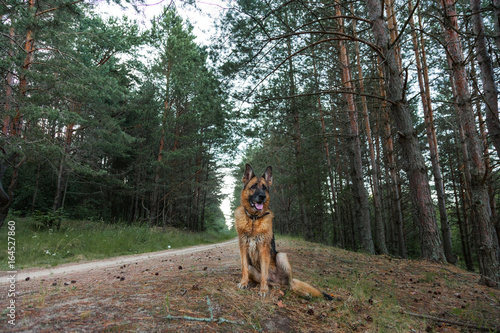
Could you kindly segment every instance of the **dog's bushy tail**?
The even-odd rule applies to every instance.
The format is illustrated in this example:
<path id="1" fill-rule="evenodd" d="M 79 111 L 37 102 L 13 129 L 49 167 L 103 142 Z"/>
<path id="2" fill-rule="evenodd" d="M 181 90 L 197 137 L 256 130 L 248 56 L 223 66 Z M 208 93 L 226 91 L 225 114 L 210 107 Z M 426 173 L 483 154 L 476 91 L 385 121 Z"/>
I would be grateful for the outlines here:
<path id="1" fill-rule="evenodd" d="M 315 298 L 322 297 L 326 299 L 327 300 L 332 300 L 333 298 L 329 295 L 321 291 L 320 291 L 309 284 L 305 282 L 296 279 L 292 279 L 291 283 L 290 284 L 291 290 L 299 294 L 300 296 L 308 298 L 312 297 Z"/>
<path id="2" fill-rule="evenodd" d="M 309 284 L 305 282 L 292 278 L 292 270 L 287 257 L 287 253 L 279 252 L 276 256 L 276 264 L 278 269 L 284 272 L 284 275 L 287 276 L 287 283 L 292 291 L 297 293 L 298 295 L 306 298 L 317 297 L 323 297 L 327 300 L 332 300 L 333 298 L 329 295 L 325 293 L 320 291 Z"/>

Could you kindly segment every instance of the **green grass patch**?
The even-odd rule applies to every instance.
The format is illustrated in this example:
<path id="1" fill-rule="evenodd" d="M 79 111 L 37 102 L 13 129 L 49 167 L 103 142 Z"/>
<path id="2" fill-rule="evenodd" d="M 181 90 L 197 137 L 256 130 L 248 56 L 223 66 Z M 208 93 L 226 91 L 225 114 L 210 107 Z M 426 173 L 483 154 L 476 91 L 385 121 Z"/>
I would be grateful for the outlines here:
<path id="1" fill-rule="evenodd" d="M 210 244 L 230 239 L 237 236 L 232 232 L 218 233 L 209 231 L 199 233 L 183 231 L 172 228 L 165 229 L 159 228 L 150 228 L 144 225 L 111 224 L 100 221 L 77 221 L 67 220 L 63 221 L 59 230 L 40 230 L 37 226 L 37 221 L 30 218 L 12 218 L 15 222 L 15 268 L 20 269 L 41 266 L 54 266 L 65 263 L 107 258 L 117 256 L 144 253 L 179 248 L 201 244 Z M 9 270 L 8 261 L 7 244 L 0 254 L 0 270 Z M 1 239 L 7 240 L 9 230 L 6 221 L 0 231 Z"/>

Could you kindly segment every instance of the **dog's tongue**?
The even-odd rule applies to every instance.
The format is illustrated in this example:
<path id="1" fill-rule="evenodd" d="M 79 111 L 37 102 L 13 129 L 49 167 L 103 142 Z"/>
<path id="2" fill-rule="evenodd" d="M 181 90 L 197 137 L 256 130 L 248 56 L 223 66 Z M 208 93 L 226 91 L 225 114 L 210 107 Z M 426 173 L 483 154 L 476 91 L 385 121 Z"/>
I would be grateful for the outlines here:
<path id="1" fill-rule="evenodd" d="M 263 203 L 255 203 L 255 208 L 258 210 L 262 210 L 263 208 Z"/>

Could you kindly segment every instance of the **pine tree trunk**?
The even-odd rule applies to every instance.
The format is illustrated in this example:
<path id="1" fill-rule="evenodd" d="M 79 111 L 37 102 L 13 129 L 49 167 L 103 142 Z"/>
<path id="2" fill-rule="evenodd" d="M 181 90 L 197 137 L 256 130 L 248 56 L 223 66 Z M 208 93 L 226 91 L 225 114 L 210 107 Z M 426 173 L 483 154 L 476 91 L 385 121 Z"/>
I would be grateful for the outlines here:
<path id="1" fill-rule="evenodd" d="M 420 150 L 417 135 L 412 121 L 411 114 L 404 96 L 403 83 L 400 76 L 400 72 L 394 50 L 389 46 L 391 45 L 380 2 L 376 0 L 368 0 L 367 7 L 372 23 L 372 29 L 376 43 L 384 57 L 383 62 L 385 84 L 387 97 L 391 103 L 390 108 L 398 131 L 399 143 L 401 147 L 403 166 L 409 178 L 411 197 L 419 224 L 421 253 L 423 258 L 434 261 L 446 261 L 439 235 L 431 193 L 424 159 Z"/>
<path id="2" fill-rule="evenodd" d="M 158 216 L 159 205 L 159 200 L 160 182 L 161 178 L 160 175 L 161 169 L 161 165 L 165 148 L 166 119 L 167 115 L 170 105 L 166 99 L 165 104 L 162 124 L 161 129 L 161 134 L 159 146 L 158 150 L 157 165 L 155 171 L 153 182 L 153 191 L 151 195 L 151 200 L 149 213 L 148 220 L 149 227 L 156 225 Z"/>
<path id="3" fill-rule="evenodd" d="M 394 146 L 389 118 L 389 114 L 384 111 L 385 123 L 386 146 L 388 154 L 388 163 L 390 171 L 391 180 L 393 185 L 391 189 L 394 205 L 397 210 L 392 213 L 395 215 L 394 219 L 398 242 L 398 252 L 401 257 L 406 258 L 406 246 L 404 236 L 404 224 L 402 214 L 401 200 L 398 177 L 398 173 L 394 152 Z M 388 19 L 387 20 L 388 27 L 391 43 L 396 40 L 398 35 L 396 17 L 394 14 L 394 8 L 392 0 L 385 0 L 385 6 Z M 402 69 L 399 44 L 393 46 L 393 49 L 399 71 Z M 385 89 L 383 88 L 384 84 L 382 79 L 381 88 L 381 95 L 387 100 L 387 95 Z M 379 71 L 380 77 L 384 77 L 382 69 L 382 63 L 379 56 Z M 384 100 L 384 108 L 387 109 L 387 104 Z"/>
<path id="4" fill-rule="evenodd" d="M 2 133 L 4 136 L 8 136 L 10 131 L 11 121 L 10 114 L 12 99 L 12 88 L 14 84 L 14 77 L 12 73 L 12 68 L 8 68 L 5 83 L 5 101 Z M 12 26 L 9 33 L 10 40 L 11 38 L 10 47 L 8 54 L 9 58 L 13 60 L 14 54 L 14 29 Z"/>
<path id="5" fill-rule="evenodd" d="M 41 163 L 37 163 L 37 168 L 35 182 L 34 188 L 32 196 L 32 200 L 30 210 L 30 214 L 33 214 L 35 209 L 36 203 L 38 196 L 39 184 L 41 172 Z"/>
<path id="6" fill-rule="evenodd" d="M 336 240 L 338 224 L 339 224 L 338 214 L 338 210 L 336 197 L 337 197 L 335 188 L 334 183 L 334 177 L 332 164 L 330 154 L 330 150 L 326 133 L 326 128 L 323 109 L 321 101 L 321 97 L 322 96 L 318 95 L 318 109 L 319 111 L 321 128 L 326 161 L 327 162 L 328 176 L 330 188 L 330 201 L 329 205 L 332 218 L 332 233 L 333 243 L 335 244 Z M 319 80 L 317 71 L 315 58 L 314 51 L 314 47 L 311 47 L 311 53 L 315 80 L 316 90 L 319 91 Z"/>
<path id="7" fill-rule="evenodd" d="M 363 251 L 374 255 L 375 251 L 372 237 L 368 195 L 364 183 L 362 162 L 361 153 L 361 143 L 359 135 L 358 114 L 354 99 L 351 72 L 346 45 L 341 39 L 339 42 L 339 50 L 342 75 L 342 83 L 345 90 L 344 97 L 347 102 L 347 106 L 349 121 L 349 126 L 347 126 L 351 152 L 351 174 L 353 185 L 353 196 L 355 199 L 355 208 L 359 233 L 360 246 Z M 336 11 L 340 28 L 340 32 L 343 33 L 343 20 L 341 17 L 340 5 L 336 4 Z"/>
<path id="8" fill-rule="evenodd" d="M 70 153 L 72 143 L 74 127 L 74 123 L 70 123 L 66 128 L 66 137 L 63 149 L 59 167 L 57 180 L 56 187 L 56 191 L 52 207 L 52 211 L 55 212 L 62 207 L 63 199 L 67 183 L 67 179 L 66 160 Z M 75 107 L 76 106 L 72 105 L 71 107 L 74 111 Z"/>
<path id="9" fill-rule="evenodd" d="M 495 41 L 498 51 L 500 51 L 500 0 L 492 0 L 493 9 L 494 9 L 493 13 L 494 19 L 495 37 Z"/>
<path id="10" fill-rule="evenodd" d="M 165 96 L 162 121 L 161 128 L 161 133 L 158 151 L 157 163 L 153 180 L 153 191 L 151 195 L 151 200 L 149 213 L 148 220 L 148 224 L 150 227 L 156 224 L 158 215 L 159 203 L 160 182 L 161 178 L 160 176 L 161 168 L 162 161 L 165 148 L 165 139 L 167 122 L 167 118 L 169 113 L 171 109 L 171 103 L 169 95 L 170 87 L 170 78 L 172 66 L 172 62 L 168 61 L 166 67 L 165 72 L 166 86 L 165 91 Z M 168 200 L 165 197 L 164 200 Z"/>
<path id="11" fill-rule="evenodd" d="M 429 80 L 424 80 L 424 73 L 421 62 L 421 57 L 425 70 L 427 70 L 425 52 L 425 46 L 422 39 L 422 44 L 420 46 L 416 33 L 413 17 L 412 15 L 409 22 L 412 29 L 412 37 L 416 63 L 418 79 L 424 114 L 424 121 L 426 126 L 426 130 L 430 154 L 432 168 L 437 196 L 440 215 L 441 229 L 443 240 L 444 251 L 446 258 L 449 263 L 455 264 L 456 260 L 452 248 L 451 229 L 449 224 L 446 206 L 443 178 L 439 161 L 439 155 L 437 143 L 437 138 L 435 130 L 432 105 L 430 97 L 430 86 L 425 84 Z M 410 16 L 413 11 L 411 0 L 408 1 Z M 420 47 L 422 51 L 420 54 Z"/>
<path id="12" fill-rule="evenodd" d="M 481 10 L 481 0 L 470 0 L 471 5 L 473 29 L 475 36 L 475 50 L 477 54 L 477 60 L 480 68 L 486 114 L 486 122 L 491 140 L 498 154 L 500 154 L 500 124 L 498 106 L 498 91 L 495 82 L 491 58 L 488 52 Z"/>
<path id="13" fill-rule="evenodd" d="M 383 115 L 383 132 L 384 138 L 383 143 L 383 147 L 386 157 L 389 177 L 388 178 L 390 197 L 393 204 L 393 208 L 390 220 L 393 221 L 397 241 L 398 255 L 403 258 L 407 258 L 407 252 L 404 231 L 404 225 L 402 213 L 401 198 L 398 183 L 398 174 L 395 156 L 394 155 L 394 145 L 391 130 L 390 117 L 385 100 L 382 105 Z M 381 96 L 386 100 L 386 92 L 385 92 L 383 80 L 380 80 L 379 88 Z M 379 74 L 382 79 L 383 75 L 382 72 L 379 68 Z M 381 63 L 379 60 L 379 66 Z"/>
<path id="14" fill-rule="evenodd" d="M 359 43 L 356 39 L 355 43 L 357 68 L 358 72 L 359 86 L 363 111 L 362 112 L 365 124 L 366 135 L 368 143 L 370 155 L 371 173 L 373 185 L 373 198 L 375 214 L 375 225 L 374 229 L 375 241 L 374 243 L 376 254 L 388 254 L 386 243 L 384 225 L 382 214 L 382 208 L 381 191 L 379 177 L 379 171 L 375 155 L 374 143 L 373 142 L 367 103 L 366 97 L 364 94 L 364 80 L 359 47 Z M 353 25 L 354 36 L 356 37 L 356 30 L 355 19 Z"/>
<path id="15" fill-rule="evenodd" d="M 466 266 L 467 270 L 474 271 L 474 266 L 472 256 L 472 252 L 470 244 L 468 235 L 468 231 L 467 214 L 463 214 L 463 220 L 461 217 L 459 199 L 459 195 L 457 187 L 457 180 L 455 175 L 454 168 L 450 158 L 449 163 L 452 183 L 455 202 L 455 209 L 457 217 L 457 223 L 459 227 L 460 237 L 462 248 L 462 252 Z M 466 205 L 465 200 L 462 200 L 462 206 Z"/>
<path id="16" fill-rule="evenodd" d="M 296 174 L 298 189 L 298 200 L 300 219 L 302 223 L 302 227 L 306 234 L 306 238 L 311 240 L 314 234 L 313 225 L 311 227 L 306 208 L 306 201 L 304 197 L 304 189 L 305 187 L 303 179 L 303 167 L 302 158 L 301 135 L 299 111 L 294 98 L 291 98 L 290 105 L 290 111 L 294 129 L 293 137 Z M 290 96 L 294 96 L 296 93 L 293 64 L 291 55 L 292 55 L 291 39 L 287 37 L 286 41 L 287 45 L 288 58 L 289 94 Z"/>
<path id="17" fill-rule="evenodd" d="M 453 0 L 440 0 L 439 3 L 443 10 L 443 31 L 448 55 L 450 59 L 453 79 L 458 120 L 463 127 L 469 159 L 471 175 L 471 192 L 472 212 L 474 216 L 473 229 L 478 245 L 478 255 L 480 270 L 484 283 L 495 287 L 500 281 L 500 268 L 494 247 L 493 230 L 488 204 L 489 200 L 486 182 L 487 172 L 480 138 L 477 132 L 468 84 L 461 42 L 458 33 L 457 14 Z"/>
<path id="18" fill-rule="evenodd" d="M 334 153 L 335 160 L 335 164 L 332 169 L 337 171 L 337 177 L 333 177 L 334 184 L 334 188 L 337 189 L 337 193 L 343 193 L 342 178 L 343 170 L 342 165 L 340 161 L 340 148 L 342 139 L 333 139 L 333 145 L 332 150 Z M 345 223 L 344 215 L 342 213 L 342 205 L 341 201 L 338 196 L 336 200 L 338 228 L 337 231 L 337 235 L 340 247 L 346 248 L 347 244 Z M 338 118 L 338 114 L 334 108 L 334 97 L 330 94 L 330 102 L 331 108 L 329 111 L 333 128 L 336 128 L 340 122 L 337 118 Z M 334 86 L 334 82 L 329 82 L 330 87 Z"/>

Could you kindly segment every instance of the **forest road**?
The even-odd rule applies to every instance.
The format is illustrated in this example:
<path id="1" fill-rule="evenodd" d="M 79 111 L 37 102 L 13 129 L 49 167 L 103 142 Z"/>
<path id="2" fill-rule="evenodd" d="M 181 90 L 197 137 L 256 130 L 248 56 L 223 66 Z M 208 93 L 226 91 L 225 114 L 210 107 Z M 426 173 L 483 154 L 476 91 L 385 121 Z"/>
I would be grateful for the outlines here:
<path id="1" fill-rule="evenodd" d="M 46 269 L 36 268 L 18 271 L 16 280 L 22 280 L 46 277 L 50 277 L 63 274 L 85 272 L 98 269 L 107 268 L 156 259 L 160 259 L 165 258 L 182 255 L 184 256 L 190 254 L 206 251 L 218 248 L 226 247 L 237 244 L 238 240 L 235 238 L 228 241 L 212 244 L 204 245 L 200 245 L 179 249 L 175 249 L 132 255 L 128 255 L 81 263 L 72 263 Z M 10 282 L 4 277 L 8 277 L 8 272 L 0 272 L 0 284 L 6 284 Z"/>

